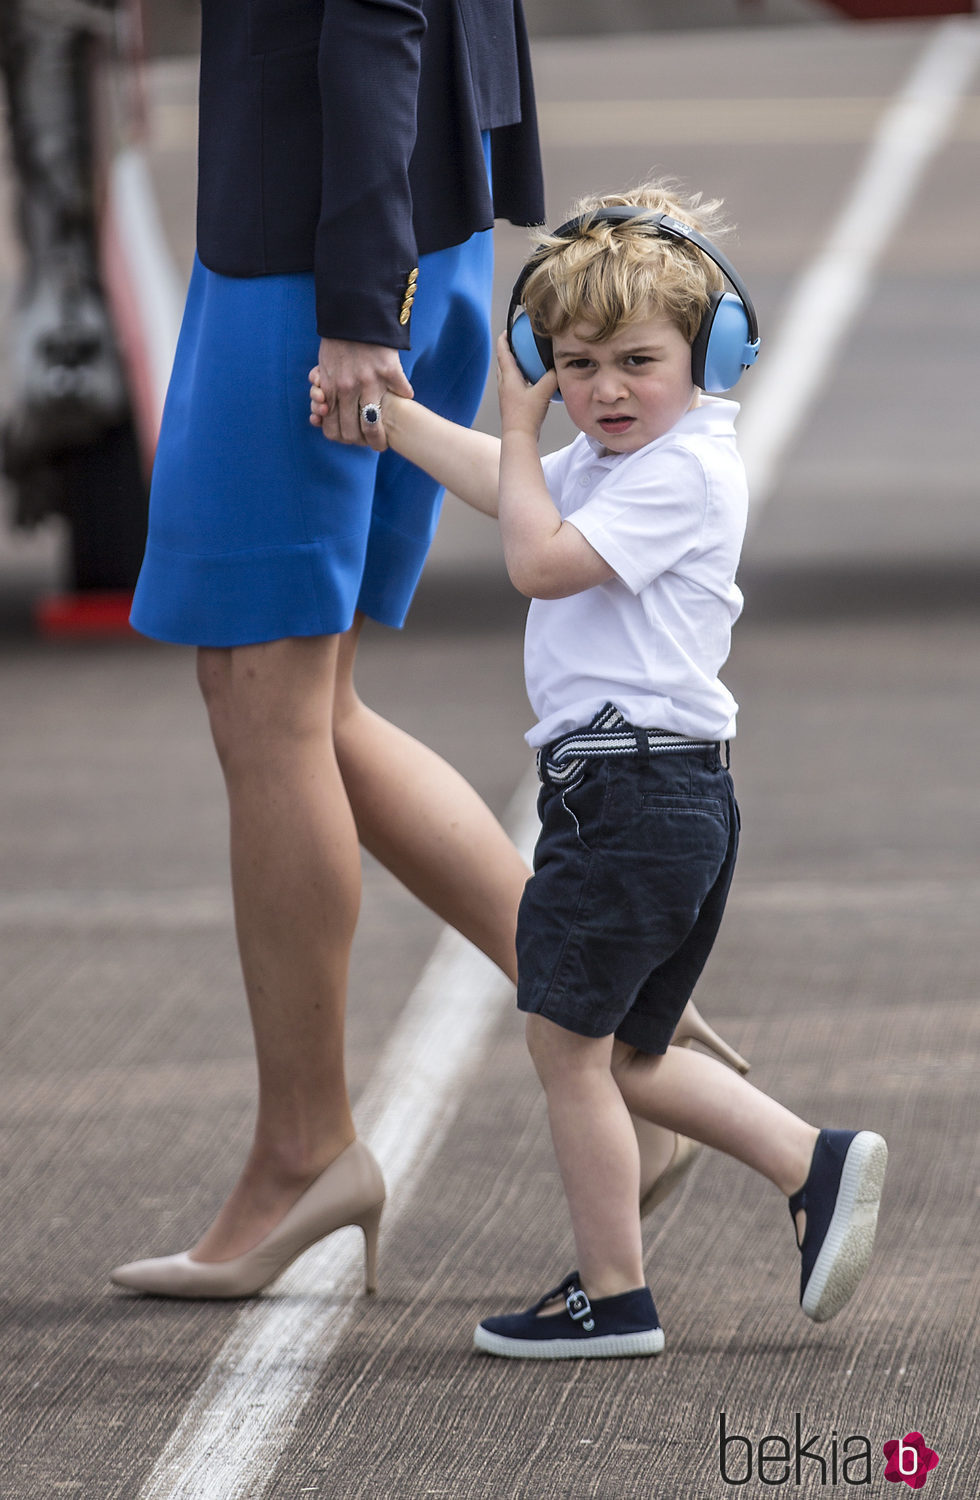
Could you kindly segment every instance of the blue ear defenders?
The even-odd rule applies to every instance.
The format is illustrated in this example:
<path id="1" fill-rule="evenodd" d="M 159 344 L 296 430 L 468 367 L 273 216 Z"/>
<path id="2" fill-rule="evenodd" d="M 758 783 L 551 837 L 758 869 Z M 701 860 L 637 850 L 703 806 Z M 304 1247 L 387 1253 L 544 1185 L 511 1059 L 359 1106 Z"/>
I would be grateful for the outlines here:
<path id="1" fill-rule="evenodd" d="M 596 222 L 622 223 L 634 221 L 651 234 L 691 242 L 718 266 L 735 291 L 713 293 L 692 345 L 692 376 L 694 384 L 708 393 L 720 393 L 733 388 L 744 370 L 756 362 L 760 346 L 757 316 L 748 291 L 734 267 L 699 231 L 663 212 L 654 213 L 624 205 L 593 210 L 564 224 L 554 234 L 571 240 L 582 226 Z M 507 322 L 508 341 L 523 375 L 534 384 L 554 365 L 552 341 L 536 333 L 522 307 L 522 292 L 536 265 L 529 263 L 522 271 L 512 291 Z"/>

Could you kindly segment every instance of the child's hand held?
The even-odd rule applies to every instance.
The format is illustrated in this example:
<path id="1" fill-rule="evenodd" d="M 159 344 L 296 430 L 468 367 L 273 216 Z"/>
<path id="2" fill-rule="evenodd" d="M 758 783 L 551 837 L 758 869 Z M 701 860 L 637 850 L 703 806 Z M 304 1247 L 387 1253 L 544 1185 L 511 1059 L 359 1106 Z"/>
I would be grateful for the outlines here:
<path id="1" fill-rule="evenodd" d="M 360 430 L 361 438 L 365 445 L 379 452 L 388 448 L 388 441 L 383 419 L 382 409 L 380 403 L 370 403 L 360 409 Z M 315 367 L 309 371 L 308 379 L 310 383 L 310 424 L 322 430 L 324 419 L 329 411 L 329 404 L 319 381 L 319 368 Z"/>
<path id="2" fill-rule="evenodd" d="M 327 409 L 324 393 L 319 384 L 319 372 L 318 367 L 314 367 L 309 373 L 308 378 L 310 385 L 310 424 L 322 428 L 322 421 Z"/>

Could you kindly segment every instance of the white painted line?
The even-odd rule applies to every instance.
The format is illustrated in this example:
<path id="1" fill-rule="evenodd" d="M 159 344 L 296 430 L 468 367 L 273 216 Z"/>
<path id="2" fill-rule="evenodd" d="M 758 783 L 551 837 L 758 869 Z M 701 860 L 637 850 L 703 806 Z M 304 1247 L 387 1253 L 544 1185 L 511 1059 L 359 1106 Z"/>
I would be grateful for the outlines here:
<path id="1" fill-rule="evenodd" d="M 148 465 L 152 461 L 182 318 L 184 287 L 172 259 L 162 227 L 146 156 L 140 149 L 132 145 L 120 151 L 111 162 L 104 254 L 109 295 L 126 359 L 141 442 Z"/>
<path id="2" fill-rule="evenodd" d="M 257 1500 L 275 1477 L 275 1465 L 323 1368 L 356 1310 L 363 1285 L 363 1240 L 359 1230 L 345 1230 L 312 1248 L 277 1284 L 275 1294 L 252 1302 L 242 1313 L 140 1493 L 139 1500 Z M 493 964 L 453 931 L 445 931 L 397 1023 L 368 1086 L 357 1103 L 358 1128 L 382 1164 L 389 1195 L 381 1232 L 390 1234 L 465 1097 L 465 1080 L 512 1000 L 512 989 Z M 530 774 L 519 787 L 504 823 L 516 843 L 528 856 L 537 831 L 532 787 L 537 781 Z"/>
<path id="3" fill-rule="evenodd" d="M 112 172 L 112 188 L 116 201 L 117 225 L 135 286 L 141 290 L 140 308 L 143 316 L 147 350 L 161 407 L 169 380 L 182 316 L 184 289 L 167 246 L 145 154 L 134 146 L 120 152 L 114 160 Z"/>
<path id="4" fill-rule="evenodd" d="M 748 473 L 752 524 L 756 524 L 772 493 L 783 458 L 820 390 L 868 288 L 874 268 L 910 203 L 926 167 L 947 138 L 959 103 L 980 58 L 980 23 L 957 18 L 939 25 L 905 84 L 882 119 L 848 199 L 825 244 L 797 284 L 775 338 L 764 349 L 756 371 L 752 371 L 738 425 L 740 450 Z M 942 232 L 942 225 L 922 224 L 918 230 L 923 239 Z"/>
<path id="5" fill-rule="evenodd" d="M 756 145 L 786 149 L 794 146 L 868 141 L 891 100 L 877 97 L 794 96 L 745 98 L 659 98 L 544 101 L 538 109 L 542 140 L 549 150 L 566 152 L 616 146 L 627 140 L 631 146 L 648 144 L 658 152 L 671 145 Z M 980 131 L 980 100 L 966 101 L 955 122 L 955 139 L 975 141 Z"/>

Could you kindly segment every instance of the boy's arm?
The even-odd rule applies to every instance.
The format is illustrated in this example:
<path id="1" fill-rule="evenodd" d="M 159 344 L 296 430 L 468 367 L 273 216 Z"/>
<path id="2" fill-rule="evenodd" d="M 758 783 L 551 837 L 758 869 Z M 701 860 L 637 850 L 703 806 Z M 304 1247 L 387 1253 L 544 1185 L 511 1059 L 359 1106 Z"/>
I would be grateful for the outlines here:
<path id="1" fill-rule="evenodd" d="M 389 447 L 430 475 L 470 506 L 490 516 L 497 516 L 500 439 L 450 422 L 415 401 L 397 395 L 389 390 L 381 399 L 381 419 L 374 427 L 362 427 L 362 437 L 368 445 L 380 452 Z M 315 367 L 310 373 L 311 424 L 322 427 L 328 410 Z"/>
<path id="2" fill-rule="evenodd" d="M 499 438 L 460 425 L 443 418 L 417 402 L 388 392 L 382 401 L 382 424 L 388 445 L 403 457 L 428 473 L 453 494 L 475 509 L 490 516 L 498 515 L 498 486 L 501 446 Z"/>
<path id="3" fill-rule="evenodd" d="M 571 523 L 562 520 L 547 488 L 538 450 L 539 432 L 557 383 L 553 371 L 532 387 L 528 387 L 511 354 L 505 335 L 498 343 L 498 378 L 503 429 L 499 483 L 499 518 L 508 573 L 516 589 L 528 597 L 542 599 L 564 598 L 614 578 L 614 570 Z"/>

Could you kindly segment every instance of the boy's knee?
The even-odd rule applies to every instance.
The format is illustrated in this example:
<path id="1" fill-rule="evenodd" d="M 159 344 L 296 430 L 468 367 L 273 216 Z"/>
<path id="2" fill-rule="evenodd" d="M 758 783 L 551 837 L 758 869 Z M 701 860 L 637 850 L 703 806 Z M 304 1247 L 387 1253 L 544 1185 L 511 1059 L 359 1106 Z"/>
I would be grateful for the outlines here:
<path id="1" fill-rule="evenodd" d="M 530 1013 L 526 1020 L 526 1039 L 528 1050 L 540 1080 L 544 1086 L 565 1076 L 599 1067 L 608 1070 L 611 1038 L 593 1038 L 579 1035 L 536 1013 Z"/>

